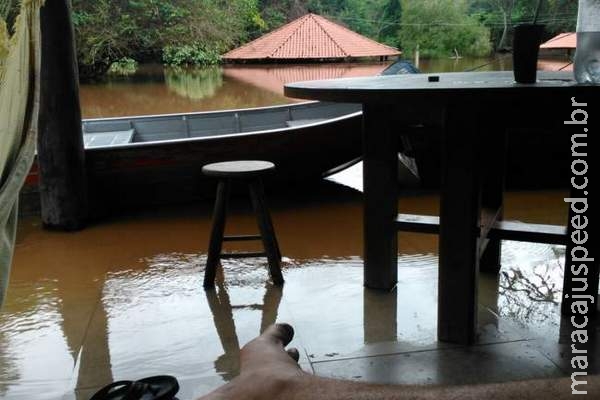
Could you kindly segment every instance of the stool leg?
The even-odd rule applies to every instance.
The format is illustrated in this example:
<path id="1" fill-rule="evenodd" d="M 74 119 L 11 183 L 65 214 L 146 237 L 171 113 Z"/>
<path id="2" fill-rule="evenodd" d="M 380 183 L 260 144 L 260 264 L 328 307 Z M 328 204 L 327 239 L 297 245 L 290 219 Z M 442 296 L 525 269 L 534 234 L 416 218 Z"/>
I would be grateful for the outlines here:
<path id="1" fill-rule="evenodd" d="M 264 247 L 267 254 L 270 274 L 275 284 L 279 285 L 284 282 L 280 265 L 281 255 L 268 209 L 266 203 L 262 181 L 257 179 L 249 182 L 249 189 L 252 202 L 255 212 Z"/>
<path id="2" fill-rule="evenodd" d="M 265 212 L 263 214 L 267 229 L 271 233 L 271 237 L 274 244 L 276 254 L 278 259 L 281 261 L 282 257 L 279 245 L 276 236 L 269 210 L 266 204 L 266 197 L 264 193 L 264 187 L 262 181 L 258 179 L 255 186 L 257 195 L 258 194 L 258 199 L 262 199 L 262 207 Z"/>
<path id="3" fill-rule="evenodd" d="M 203 285 L 205 289 L 213 288 L 217 268 L 219 263 L 226 220 L 226 211 L 230 188 L 230 181 L 220 181 L 218 184 L 215 203 L 209 246 Z"/>
<path id="4" fill-rule="evenodd" d="M 262 181 L 258 179 L 256 189 L 257 187 L 257 192 L 262 200 L 263 207 L 264 211 L 264 217 L 268 230 L 271 234 L 271 237 L 274 244 L 276 255 L 279 261 L 281 261 L 282 257 L 280 249 L 273 225 L 270 215 L 269 209 L 266 204 L 266 197 L 264 193 L 264 187 Z"/>

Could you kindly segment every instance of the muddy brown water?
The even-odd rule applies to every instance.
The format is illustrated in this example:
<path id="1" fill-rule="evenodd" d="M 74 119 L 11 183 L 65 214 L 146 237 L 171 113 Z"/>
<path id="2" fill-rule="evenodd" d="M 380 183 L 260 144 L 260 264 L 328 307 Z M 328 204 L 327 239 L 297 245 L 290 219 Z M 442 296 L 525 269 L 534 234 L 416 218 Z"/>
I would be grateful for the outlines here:
<path id="1" fill-rule="evenodd" d="M 396 340 L 416 346 L 435 344 L 435 316 L 437 237 L 429 235 L 401 234 L 399 238 L 399 289 L 396 296 L 385 297 L 362 288 L 362 222 L 361 193 L 342 185 L 327 182 L 315 189 L 284 193 L 268 193 L 274 222 L 284 258 L 285 285 L 283 291 L 268 284 L 263 260 L 231 261 L 224 266 L 224 278 L 214 296 L 203 291 L 201 285 L 212 212 L 211 202 L 141 210 L 97 223 L 76 234 L 42 230 L 39 219 L 32 217 L 21 219 L 8 297 L 0 315 L 0 393 L 10 398 L 57 399 L 76 388 L 76 399 L 87 399 L 94 390 L 110 381 L 168 373 L 179 377 L 184 398 L 191 399 L 231 379 L 239 371 L 238 348 L 275 319 L 293 322 L 302 341 L 295 344 L 316 360 L 362 351 L 363 347 Z M 496 313 L 550 332 L 558 329 L 562 253 L 559 246 L 508 243 L 502 256 L 507 268 L 499 280 L 482 276 L 479 300 Z M 567 215 L 562 200 L 565 192 L 515 192 L 507 195 L 507 218 L 546 223 L 563 223 Z M 256 223 L 243 196 L 234 201 L 227 227 L 228 233 L 255 233 Z M 439 210 L 436 195 L 405 196 L 399 200 L 402 212 L 434 214 Z M 257 250 L 249 244 L 237 244 L 229 250 Z M 540 286 L 537 274 L 542 274 L 546 287 Z M 305 357 L 302 366 L 311 368 Z M 410 300 L 422 296 L 418 304 Z"/>
<path id="2" fill-rule="evenodd" d="M 435 324 L 437 237 L 431 235 L 399 234 L 399 291 L 385 297 L 362 287 L 362 194 L 350 187 L 361 187 L 355 175 L 349 174 L 309 187 L 267 193 L 284 259 L 285 289 L 269 286 L 263 260 L 232 261 L 226 264 L 219 290 L 213 296 L 200 288 L 213 206 L 209 200 L 192 204 L 145 208 L 94 223 L 79 233 L 46 232 L 36 217 L 23 218 L 20 223 L 7 301 L 0 312 L 0 397 L 15 399 L 63 399 L 66 393 L 74 393 L 76 399 L 87 399 L 99 387 L 111 381 L 168 373 L 180 378 L 183 399 L 191 399 L 233 378 L 240 367 L 237 361 L 239 346 L 257 334 L 265 325 L 279 319 L 294 323 L 299 336 L 295 345 L 305 350 L 300 363 L 310 368 L 310 361 L 350 356 L 373 344 L 395 342 L 416 348 L 436 342 Z M 503 271 L 498 278 L 481 276 L 479 301 L 495 314 L 527 327 L 537 327 L 539 335 L 558 331 L 560 323 L 558 304 L 562 282 L 563 248 L 558 246 L 506 242 L 503 253 Z M 251 84 L 214 76 L 207 88 L 191 77 L 188 85 L 168 87 L 159 77 L 154 81 L 119 80 L 81 89 L 85 117 L 192 111 L 202 107 L 219 109 L 272 104 L 291 101 L 268 89 L 259 94 Z M 506 219 L 561 225 L 566 220 L 565 193 L 560 191 L 508 192 L 506 199 Z M 226 227 L 230 234 L 255 233 L 256 225 L 245 196 L 235 198 Z M 439 201 L 435 193 L 400 197 L 400 211 L 408 213 L 437 214 Z M 229 249 L 239 251 L 257 249 L 242 242 Z M 210 93 L 227 94 L 211 99 Z M 282 74 L 277 68 L 267 74 Z"/>

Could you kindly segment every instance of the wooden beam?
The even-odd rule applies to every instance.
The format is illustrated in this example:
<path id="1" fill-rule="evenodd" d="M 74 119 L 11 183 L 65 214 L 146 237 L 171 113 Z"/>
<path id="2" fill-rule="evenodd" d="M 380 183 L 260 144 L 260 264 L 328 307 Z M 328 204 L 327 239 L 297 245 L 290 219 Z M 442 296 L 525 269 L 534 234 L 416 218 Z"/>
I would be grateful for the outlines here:
<path id="1" fill-rule="evenodd" d="M 553 244 L 566 244 L 568 239 L 566 227 L 558 225 L 537 224 L 512 221 L 496 221 L 493 225 L 487 232 L 487 238 L 497 240 L 507 240 L 529 242 Z M 416 215 L 408 214 L 399 214 L 396 220 L 396 227 L 402 231 L 432 234 L 439 234 L 439 217 L 435 216 Z"/>
<path id="2" fill-rule="evenodd" d="M 566 228 L 564 226 L 554 225 L 536 224 L 508 221 L 498 221 L 490 231 L 488 237 L 494 239 L 511 240 L 516 241 L 542 243 L 553 244 L 567 244 Z"/>
<path id="3" fill-rule="evenodd" d="M 231 241 L 251 241 L 260 240 L 263 238 L 259 235 L 230 235 L 228 236 L 224 236 L 223 239 L 224 242 Z"/>
<path id="4" fill-rule="evenodd" d="M 437 216 L 418 215 L 408 214 L 398 214 L 395 223 L 396 226 L 399 231 L 432 234 L 439 234 L 439 217 Z"/>
<path id="5" fill-rule="evenodd" d="M 267 253 L 265 252 L 246 252 L 242 253 L 222 253 L 220 256 L 221 259 L 233 259 L 252 258 L 258 258 L 267 257 Z"/>
<path id="6" fill-rule="evenodd" d="M 70 0 L 47 0 L 41 10 L 42 63 L 41 72 L 41 90 L 38 144 L 38 159 L 40 182 L 40 194 L 42 210 L 42 222 L 46 227 L 64 230 L 77 230 L 84 226 L 88 215 L 87 192 L 79 94 L 78 76 L 70 4 Z"/>

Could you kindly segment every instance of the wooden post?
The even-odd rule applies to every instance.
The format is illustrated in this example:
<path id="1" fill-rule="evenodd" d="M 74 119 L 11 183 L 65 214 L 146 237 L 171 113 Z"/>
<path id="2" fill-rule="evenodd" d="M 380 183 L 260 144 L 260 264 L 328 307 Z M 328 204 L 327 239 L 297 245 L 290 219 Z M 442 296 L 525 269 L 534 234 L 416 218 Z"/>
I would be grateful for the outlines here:
<path id="1" fill-rule="evenodd" d="M 394 107 L 375 104 L 363 104 L 363 145 L 364 209 L 363 213 L 364 261 L 364 284 L 367 288 L 390 290 L 396 285 L 398 272 L 397 263 L 397 230 L 394 223 L 398 213 L 398 171 L 397 136 L 389 122 L 390 116 L 398 110 Z"/>
<path id="2" fill-rule="evenodd" d="M 438 308 L 438 340 L 471 345 L 475 339 L 477 324 L 479 256 L 480 197 L 478 155 L 478 138 L 477 125 L 471 112 L 477 109 L 470 104 L 458 103 L 447 107 L 442 140 L 442 179 L 441 183 L 439 257 Z"/>
<path id="3" fill-rule="evenodd" d="M 78 74 L 71 14 L 70 0 L 47 0 L 41 10 L 42 54 L 40 111 L 39 117 L 38 160 L 40 175 L 40 191 L 43 223 L 45 227 L 65 230 L 77 230 L 84 226 L 87 216 L 87 192 L 79 94 Z"/>

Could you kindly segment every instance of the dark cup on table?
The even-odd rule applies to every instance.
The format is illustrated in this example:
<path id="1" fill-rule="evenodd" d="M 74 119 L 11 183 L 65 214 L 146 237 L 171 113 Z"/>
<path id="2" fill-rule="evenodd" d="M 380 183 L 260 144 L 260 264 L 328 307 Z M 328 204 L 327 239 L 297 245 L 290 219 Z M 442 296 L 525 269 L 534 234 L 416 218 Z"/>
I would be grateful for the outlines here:
<path id="1" fill-rule="evenodd" d="M 515 26 L 513 42 L 513 68 L 515 81 L 519 83 L 536 83 L 537 64 L 539 48 L 544 30 L 544 25 L 532 24 L 524 24 Z"/>

